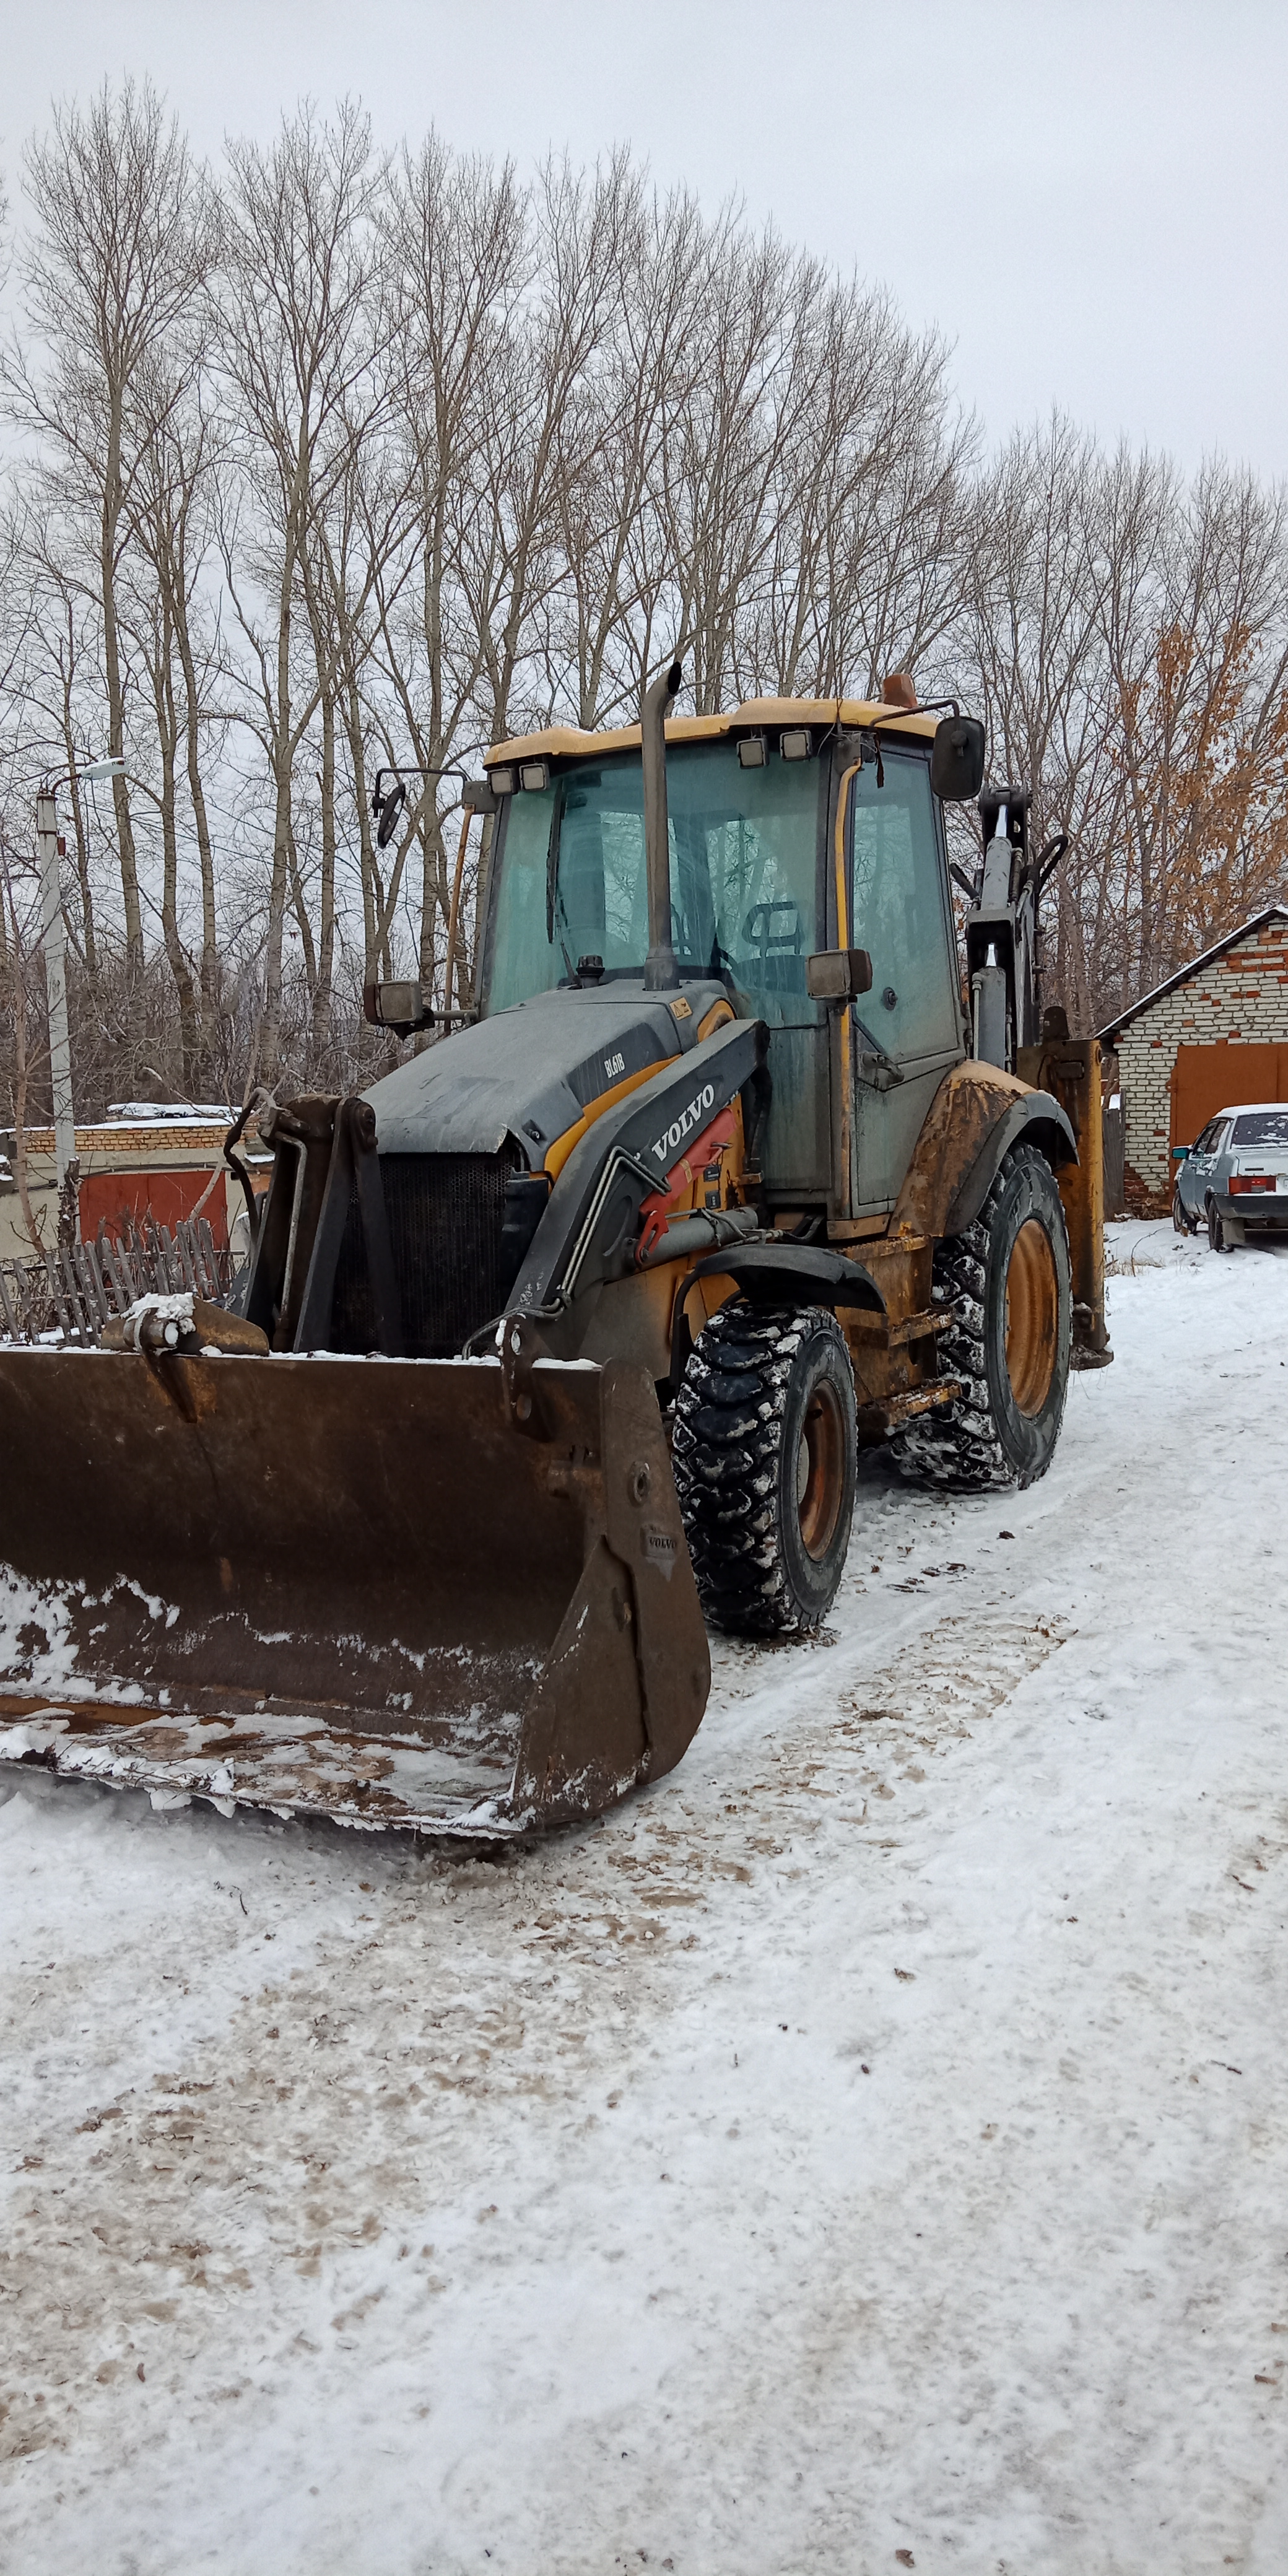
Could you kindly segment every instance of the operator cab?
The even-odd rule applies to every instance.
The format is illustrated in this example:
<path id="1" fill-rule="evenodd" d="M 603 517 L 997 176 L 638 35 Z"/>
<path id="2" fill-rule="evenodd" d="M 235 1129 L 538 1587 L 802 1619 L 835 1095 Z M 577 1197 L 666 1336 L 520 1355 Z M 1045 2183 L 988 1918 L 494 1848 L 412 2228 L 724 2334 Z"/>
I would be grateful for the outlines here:
<path id="1" fill-rule="evenodd" d="M 938 716 L 898 703 L 756 700 L 720 718 L 671 719 L 665 729 L 672 942 L 680 981 L 698 1018 L 720 1003 L 769 1029 L 772 1103 L 761 1148 L 769 1201 L 844 1216 L 888 1209 L 920 1119 L 942 1074 L 966 1052 L 941 800 L 971 787 L 948 774 Z M 637 728 L 595 737 L 560 728 L 492 753 L 487 771 L 496 806 L 477 999 L 484 1020 L 556 990 L 642 1001 L 649 932 L 643 769 Z M 809 963 L 834 952 L 868 952 L 872 993 L 849 1009 L 858 984 L 838 993 Z"/>

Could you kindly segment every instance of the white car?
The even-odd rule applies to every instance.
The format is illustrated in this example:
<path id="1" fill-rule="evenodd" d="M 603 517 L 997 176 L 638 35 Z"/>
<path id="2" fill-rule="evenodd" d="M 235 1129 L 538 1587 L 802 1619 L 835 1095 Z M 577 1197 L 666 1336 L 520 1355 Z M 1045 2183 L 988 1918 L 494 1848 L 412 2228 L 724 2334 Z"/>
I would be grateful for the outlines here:
<path id="1" fill-rule="evenodd" d="M 1288 1103 L 1264 1103 L 1229 1106 L 1210 1120 L 1191 1147 L 1174 1149 L 1180 1162 L 1173 1195 L 1173 1221 L 1177 1231 L 1195 1233 L 1206 1222 L 1210 1247 L 1221 1253 L 1262 1236 L 1288 1235 Z"/>

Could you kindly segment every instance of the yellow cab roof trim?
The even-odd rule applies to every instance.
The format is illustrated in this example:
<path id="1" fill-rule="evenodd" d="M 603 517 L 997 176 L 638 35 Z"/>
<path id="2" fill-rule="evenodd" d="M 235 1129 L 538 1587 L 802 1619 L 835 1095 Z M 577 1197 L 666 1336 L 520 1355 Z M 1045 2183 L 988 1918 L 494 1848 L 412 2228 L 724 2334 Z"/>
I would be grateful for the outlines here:
<path id="1" fill-rule="evenodd" d="M 765 698 L 745 702 L 732 710 L 710 716 L 670 718 L 664 728 L 668 744 L 715 739 L 733 732 L 772 726 L 843 727 L 849 729 L 879 724 L 883 731 L 900 731 L 924 740 L 932 738 L 942 717 L 937 713 L 913 712 L 878 701 Z M 484 767 L 525 758 L 575 757 L 638 749 L 641 738 L 639 723 L 611 731 L 591 732 L 568 726 L 556 726 L 493 746 L 484 755 Z"/>

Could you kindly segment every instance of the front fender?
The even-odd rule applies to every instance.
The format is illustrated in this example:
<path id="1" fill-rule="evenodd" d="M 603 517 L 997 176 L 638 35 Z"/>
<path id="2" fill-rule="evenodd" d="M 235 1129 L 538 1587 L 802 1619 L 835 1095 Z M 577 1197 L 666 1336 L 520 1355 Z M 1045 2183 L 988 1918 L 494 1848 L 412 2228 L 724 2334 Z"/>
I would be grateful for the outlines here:
<path id="1" fill-rule="evenodd" d="M 706 1257 L 687 1275 L 688 1283 L 708 1274 L 730 1277 L 753 1304 L 811 1304 L 829 1307 L 864 1308 L 884 1313 L 885 1298 L 865 1266 L 828 1247 L 783 1242 L 737 1244 Z"/>

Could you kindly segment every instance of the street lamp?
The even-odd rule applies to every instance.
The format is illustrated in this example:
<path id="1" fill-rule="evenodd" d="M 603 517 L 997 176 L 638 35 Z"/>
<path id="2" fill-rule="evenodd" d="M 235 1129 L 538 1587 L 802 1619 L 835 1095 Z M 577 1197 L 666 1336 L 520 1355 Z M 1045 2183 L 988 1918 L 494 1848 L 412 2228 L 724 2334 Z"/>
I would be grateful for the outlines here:
<path id="1" fill-rule="evenodd" d="M 53 779 L 45 778 L 37 795 L 36 824 L 41 877 L 43 936 L 50 1028 L 51 1073 L 58 1187 L 61 1193 L 75 1155 L 75 1139 L 65 961 L 65 929 L 61 905 L 57 811 L 57 790 L 71 774 L 66 771 Z M 77 773 L 81 781 L 92 783 L 124 775 L 124 760 L 115 756 L 88 764 Z"/>

